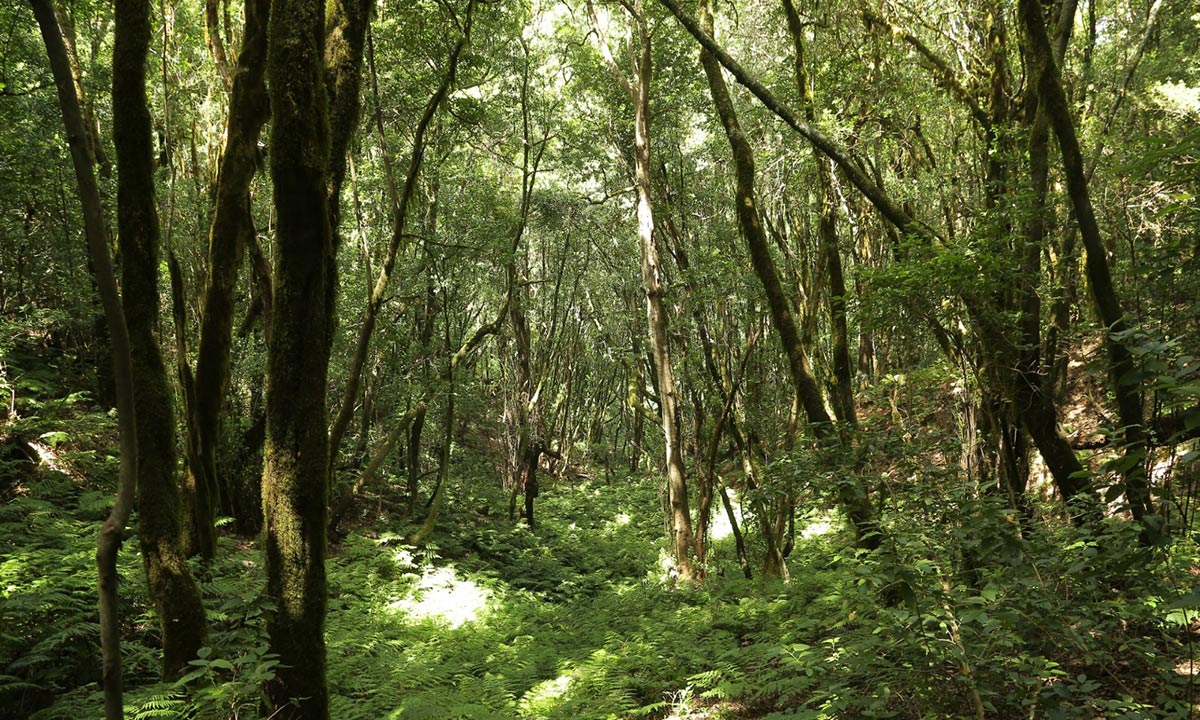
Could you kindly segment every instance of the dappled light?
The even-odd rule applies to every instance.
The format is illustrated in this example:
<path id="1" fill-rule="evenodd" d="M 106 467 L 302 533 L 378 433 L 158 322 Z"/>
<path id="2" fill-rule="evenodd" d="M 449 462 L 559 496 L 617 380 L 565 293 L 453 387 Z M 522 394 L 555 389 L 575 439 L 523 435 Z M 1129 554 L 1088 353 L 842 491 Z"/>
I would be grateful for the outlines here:
<path id="1" fill-rule="evenodd" d="M 0 720 L 1196 720 L 1200 703 L 1200 0 L 423 0 L 16 0 L 0 8 Z"/>
<path id="2" fill-rule="evenodd" d="M 438 567 L 426 566 L 408 596 L 391 600 L 387 606 L 390 611 L 402 614 L 417 621 L 432 620 L 445 624 L 453 630 L 466 623 L 475 621 L 486 615 L 491 597 L 491 593 L 470 580 L 460 579 L 453 567 Z"/>

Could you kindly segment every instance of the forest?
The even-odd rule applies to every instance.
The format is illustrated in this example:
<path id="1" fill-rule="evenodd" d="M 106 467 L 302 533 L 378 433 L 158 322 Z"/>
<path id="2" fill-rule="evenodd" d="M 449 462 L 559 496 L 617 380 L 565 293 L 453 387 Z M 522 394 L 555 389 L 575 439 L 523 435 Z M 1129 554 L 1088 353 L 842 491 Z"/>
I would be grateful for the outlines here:
<path id="1" fill-rule="evenodd" d="M 776 719 L 1183 720 L 1200 711 L 1200 0 L 11 0 L 0 16 L 0 720 Z"/>

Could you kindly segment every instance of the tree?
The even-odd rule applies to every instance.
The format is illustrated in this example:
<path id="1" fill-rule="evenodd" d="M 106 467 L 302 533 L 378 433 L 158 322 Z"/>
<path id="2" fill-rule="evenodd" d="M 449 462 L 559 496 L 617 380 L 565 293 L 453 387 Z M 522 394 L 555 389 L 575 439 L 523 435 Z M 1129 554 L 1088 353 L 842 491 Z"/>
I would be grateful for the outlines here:
<path id="1" fill-rule="evenodd" d="M 810 371 L 808 354 L 797 328 L 770 251 L 765 230 L 761 221 L 754 189 L 755 168 L 752 150 L 743 133 L 722 75 L 720 63 L 709 49 L 702 48 L 701 59 L 716 109 L 732 148 L 737 182 L 736 203 L 739 226 L 748 247 L 753 268 L 764 288 L 771 315 L 785 353 L 797 396 L 814 434 L 826 442 L 834 438 L 832 420 L 827 413 L 821 392 Z M 847 515 L 854 527 L 860 547 L 873 551 L 880 546 L 878 524 L 868 495 L 862 486 L 852 481 L 841 481 L 839 494 Z M 783 524 L 773 517 L 769 524 L 767 572 L 771 574 L 786 574 L 782 544 Z M 845 330 L 843 317 L 841 322 L 842 352 L 838 352 L 841 381 L 849 388 L 848 353 L 844 350 Z M 701 7 L 699 28 L 712 35 L 711 7 L 705 2 Z M 843 398 L 838 404 L 848 424 L 853 425 L 853 403 Z M 831 244 L 826 234 L 832 230 L 823 226 L 822 239 L 833 246 L 826 251 L 836 253 L 836 239 Z M 792 511 L 790 499 L 780 511 L 789 517 Z M 803 68 L 803 56 L 798 47 L 798 67 Z M 799 81 L 803 88 L 807 85 L 801 73 Z M 840 278 L 840 265 L 835 275 Z"/>
<path id="2" fill-rule="evenodd" d="M 91 156 L 87 147 L 88 132 L 72 76 L 66 47 L 50 0 L 30 0 L 47 51 L 69 144 L 81 204 L 83 208 L 89 260 L 92 264 L 110 336 L 120 435 L 120 478 L 113 507 L 101 527 L 97 544 L 96 561 L 98 574 L 100 631 L 102 655 L 102 681 L 105 720 L 118 720 L 123 717 L 123 691 L 117 585 L 117 555 L 134 501 L 137 473 L 138 443 L 131 345 L 109 253 L 109 239 Z"/>
<path id="3" fill-rule="evenodd" d="M 230 92 L 230 104 L 208 244 L 208 273 L 204 294 L 199 345 L 194 375 L 184 362 L 181 381 L 187 430 L 188 512 L 186 528 L 189 553 L 212 559 L 216 551 L 214 521 L 223 487 L 217 475 L 216 457 L 222 405 L 228 386 L 237 276 L 247 246 L 256 243 L 249 187 L 258 167 L 258 138 L 270 111 L 264 79 L 267 50 L 267 34 L 270 0 L 247 0 L 245 7 L 245 29 Z M 228 500 L 232 489 L 226 484 L 223 493 Z M 216 2 L 208 3 L 215 16 Z M 213 33 L 216 44 L 219 48 L 219 34 Z"/>
<path id="4" fill-rule="evenodd" d="M 693 537 L 684 463 L 676 386 L 668 333 L 669 320 L 664 299 L 665 287 L 656 244 L 651 180 L 650 85 L 652 78 L 650 19 L 641 0 L 626 8 L 630 29 L 630 76 L 626 76 L 614 60 L 593 8 L 588 6 L 596 32 L 596 41 L 606 64 L 630 99 L 634 112 L 634 171 L 637 196 L 637 233 L 653 368 L 657 382 L 661 424 L 664 433 L 670 527 L 675 560 L 681 577 L 689 581 L 698 574 L 691 557 Z"/>
<path id="5" fill-rule="evenodd" d="M 276 680 L 266 687 L 271 714 L 283 718 L 325 719 L 329 717 L 324 630 L 327 595 L 325 566 L 328 480 L 328 442 L 326 420 L 326 387 L 333 319 L 331 307 L 324 301 L 334 280 L 330 272 L 334 251 L 328 206 L 327 169 L 330 151 L 324 71 L 325 12 L 322 0 L 276 0 L 272 5 L 268 31 L 267 76 L 272 109 L 271 168 L 277 224 L 266 398 L 266 434 L 263 475 L 264 547 L 268 594 L 277 608 L 269 626 L 271 646 L 282 662 Z"/>
<path id="6" fill-rule="evenodd" d="M 175 417 L 170 386 L 155 334 L 158 318 L 159 229 L 155 195 L 151 121 L 145 93 L 145 68 L 151 32 L 149 3 L 144 0 L 123 0 L 117 4 L 113 58 L 114 140 L 118 178 L 117 216 L 118 244 L 123 260 L 123 307 L 130 338 L 134 377 L 138 441 L 138 480 L 139 538 L 151 591 L 163 632 L 164 676 L 170 678 L 180 674 L 203 644 L 207 630 L 203 606 L 180 545 L 180 509 L 175 443 Z"/>

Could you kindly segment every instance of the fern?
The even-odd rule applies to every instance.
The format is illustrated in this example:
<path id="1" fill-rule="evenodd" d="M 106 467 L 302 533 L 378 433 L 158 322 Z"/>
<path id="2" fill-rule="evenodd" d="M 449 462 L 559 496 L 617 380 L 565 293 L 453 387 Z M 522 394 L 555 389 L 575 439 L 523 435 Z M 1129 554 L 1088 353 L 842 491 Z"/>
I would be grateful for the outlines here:
<path id="1" fill-rule="evenodd" d="M 195 708 L 180 691 L 174 691 L 166 694 L 154 695 L 142 701 L 131 717 L 135 720 L 154 720 L 158 719 L 187 720 L 194 717 Z"/>

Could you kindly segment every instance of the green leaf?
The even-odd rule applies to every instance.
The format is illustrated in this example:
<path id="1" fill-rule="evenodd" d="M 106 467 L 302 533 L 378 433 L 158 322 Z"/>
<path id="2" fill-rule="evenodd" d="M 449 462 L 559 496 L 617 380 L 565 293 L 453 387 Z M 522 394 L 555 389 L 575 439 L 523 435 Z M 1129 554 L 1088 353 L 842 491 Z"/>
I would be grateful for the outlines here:
<path id="1" fill-rule="evenodd" d="M 1123 486 L 1119 484 L 1115 484 L 1108 487 L 1103 498 L 1105 503 L 1111 503 L 1118 499 L 1123 494 L 1124 490 Z"/>

